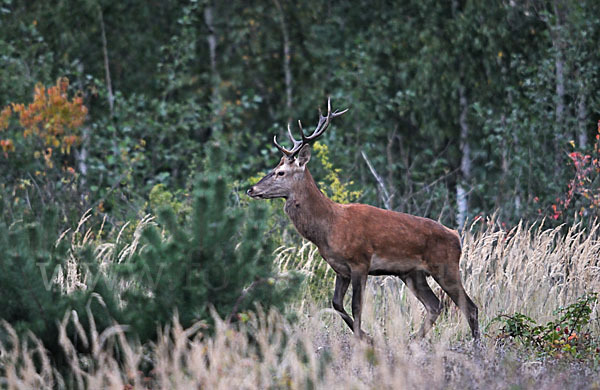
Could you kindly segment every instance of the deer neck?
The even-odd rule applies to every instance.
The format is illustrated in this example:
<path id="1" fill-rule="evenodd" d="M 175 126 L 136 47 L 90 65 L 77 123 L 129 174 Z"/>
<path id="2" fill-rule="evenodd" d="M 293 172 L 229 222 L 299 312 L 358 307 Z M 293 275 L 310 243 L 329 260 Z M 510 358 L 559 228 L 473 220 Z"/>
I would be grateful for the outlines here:
<path id="1" fill-rule="evenodd" d="M 298 182 L 297 187 L 287 199 L 284 209 L 298 231 L 302 236 L 320 247 L 327 244 L 328 235 L 331 231 L 331 227 L 336 215 L 336 208 L 340 206 L 326 197 L 318 188 L 308 169 L 306 169 L 303 180 Z"/>

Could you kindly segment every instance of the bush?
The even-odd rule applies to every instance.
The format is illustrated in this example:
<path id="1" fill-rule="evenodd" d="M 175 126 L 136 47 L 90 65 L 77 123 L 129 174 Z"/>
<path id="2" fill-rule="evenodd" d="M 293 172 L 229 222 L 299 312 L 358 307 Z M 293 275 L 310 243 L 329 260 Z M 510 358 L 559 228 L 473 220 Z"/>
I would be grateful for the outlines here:
<path id="1" fill-rule="evenodd" d="M 65 359 L 59 343 L 59 324 L 69 316 L 73 320 L 65 322 L 68 337 L 80 353 L 89 353 L 90 345 L 84 340 L 93 338 L 92 332 L 102 333 L 116 322 L 128 325 L 129 334 L 143 343 L 155 340 L 156 330 L 170 323 L 174 314 L 178 314 L 180 323 L 187 327 L 198 321 L 211 322 L 213 307 L 217 314 L 231 322 L 246 318 L 244 311 L 253 309 L 257 301 L 263 308 L 281 307 L 300 282 L 297 274 L 276 275 L 273 264 L 275 241 L 265 234 L 267 216 L 263 205 L 254 202 L 251 207 L 243 208 L 228 201 L 230 192 L 227 177 L 208 169 L 199 179 L 193 191 L 194 206 L 178 219 L 168 201 L 159 211 L 159 225 L 149 224 L 142 232 L 141 245 L 132 245 L 128 250 L 131 256 L 113 256 L 106 262 L 106 245 L 114 245 L 113 253 L 118 252 L 120 233 L 114 244 L 91 239 L 90 227 L 83 236 L 79 228 L 74 232 L 60 235 L 60 227 L 56 211 L 46 211 L 39 222 L 32 222 L 34 216 L 11 221 L 0 221 L 0 268 L 0 294 L 3 298 L 0 317 L 12 325 L 20 336 L 32 331 L 59 362 Z M 0 330 L 0 343 L 10 343 L 9 335 Z M 79 225 L 91 223 L 85 217 Z M 88 328 L 84 335 L 81 323 Z"/>
<path id="2" fill-rule="evenodd" d="M 556 220 L 561 219 L 570 222 L 570 218 L 574 215 L 578 218 L 592 220 L 599 216 L 600 200 L 600 191 L 598 190 L 600 182 L 600 120 L 597 129 L 596 140 L 589 154 L 585 154 L 577 151 L 570 152 L 569 157 L 574 169 L 574 173 L 568 184 L 566 193 L 561 197 L 557 199 L 557 203 L 551 206 L 552 212 L 549 216 Z"/>
<path id="3" fill-rule="evenodd" d="M 3 298 L 3 303 L 0 307 L 0 318 L 10 323 L 21 334 L 32 332 L 40 338 L 53 355 L 59 357 L 60 353 L 57 324 L 67 312 L 76 312 L 79 318 L 86 323 L 88 314 L 94 315 L 98 328 L 103 329 L 110 325 L 111 317 L 118 318 L 116 295 L 111 289 L 105 274 L 100 271 L 91 247 L 85 246 L 77 249 L 70 245 L 68 239 L 59 239 L 59 224 L 56 212 L 52 210 L 46 210 L 38 223 L 20 219 L 10 224 L 0 221 L 0 269 L 0 294 Z M 0 342 L 5 343 L 8 335 L 0 331 Z M 94 300 L 94 296 L 101 299 Z"/>
<path id="4" fill-rule="evenodd" d="M 74 221 L 85 210 L 88 196 L 81 192 L 81 173 L 76 168 L 79 161 L 74 152 L 81 143 L 84 124 L 88 114 L 88 109 L 84 104 L 82 91 L 69 94 L 70 87 L 69 80 L 65 77 L 60 77 L 54 85 L 47 87 L 40 83 L 35 86 L 31 103 L 22 103 L 12 102 L 0 110 L 0 169 L 4 174 L 2 188 L 12 192 L 12 207 L 18 209 L 23 206 L 28 208 L 30 212 L 50 204 L 59 210 L 63 219 Z"/>
<path id="5" fill-rule="evenodd" d="M 298 277 L 291 273 L 284 276 L 273 274 L 273 262 L 274 240 L 265 235 L 266 218 L 265 209 L 259 203 L 245 209 L 227 204 L 228 194 L 227 182 L 224 176 L 214 173 L 204 173 L 193 192 L 194 202 L 192 213 L 183 224 L 179 223 L 176 214 L 168 204 L 159 210 L 160 228 L 150 225 L 143 233 L 145 248 L 120 267 L 121 278 L 136 281 L 123 295 L 125 306 L 125 322 L 132 325 L 142 340 L 152 339 L 159 325 L 167 323 L 177 310 L 182 325 L 187 327 L 199 320 L 211 321 L 211 307 L 222 317 L 234 320 L 238 318 L 237 314 L 253 308 L 254 302 L 258 302 L 264 307 L 277 306 L 281 307 L 286 297 L 291 295 Z"/>
<path id="6" fill-rule="evenodd" d="M 491 322 L 500 322 L 504 324 L 497 336 L 498 339 L 513 343 L 517 342 L 530 349 L 542 356 L 562 357 L 567 358 L 600 360 L 600 345 L 586 329 L 590 321 L 590 315 L 592 311 L 592 305 L 597 303 L 598 293 L 591 293 L 582 297 L 572 304 L 566 307 L 560 308 L 553 313 L 560 316 L 556 320 L 550 321 L 544 325 L 538 325 L 533 319 L 520 313 L 512 315 L 502 315 L 495 318 Z"/>

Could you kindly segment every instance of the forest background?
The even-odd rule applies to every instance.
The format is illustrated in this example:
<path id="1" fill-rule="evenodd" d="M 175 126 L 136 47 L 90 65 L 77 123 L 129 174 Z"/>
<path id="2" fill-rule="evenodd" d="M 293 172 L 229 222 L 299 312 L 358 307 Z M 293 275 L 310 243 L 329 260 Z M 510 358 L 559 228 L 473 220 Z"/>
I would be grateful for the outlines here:
<path id="1" fill-rule="evenodd" d="M 201 160 L 213 140 L 223 145 L 232 176 L 243 188 L 249 179 L 273 166 L 279 157 L 271 143 L 274 134 L 284 137 L 287 123 L 302 119 L 307 126 L 316 120 L 317 111 L 330 95 L 335 107 L 351 109 L 322 139 L 342 181 L 361 193 L 358 201 L 433 218 L 455 228 L 478 215 L 498 211 L 500 219 L 508 224 L 549 215 L 555 219 L 575 171 L 573 153 L 593 155 L 598 116 L 598 22 L 595 2 L 382 2 L 289 3 L 285 2 L 122 2 L 99 1 L 16 2 L 5 0 L 2 4 L 2 59 L 0 93 L 2 106 L 31 102 L 34 85 L 53 86 L 61 76 L 69 79 L 68 96 L 78 95 L 89 114 L 69 130 L 77 137 L 73 153 L 60 154 L 55 144 L 56 167 L 73 167 L 80 201 L 64 200 L 79 213 L 99 204 L 119 217 L 139 214 L 139 205 L 155 185 L 162 184 L 174 193 L 186 187 L 192 174 L 203 171 Z M 2 126 L 3 157 L 0 161 L 5 189 L 41 169 L 26 152 L 33 147 L 23 139 L 23 127 L 14 121 Z M 380 186 L 366 163 L 362 151 L 381 180 Z M 17 207 L 12 198 L 2 198 L 7 207 Z"/>
<path id="2" fill-rule="evenodd" d="M 157 326 L 168 323 L 177 310 L 185 327 L 199 320 L 212 321 L 211 309 L 230 321 L 242 321 L 257 299 L 266 307 L 282 307 L 293 297 L 301 277 L 273 269 L 275 248 L 302 246 L 277 201 L 258 202 L 247 199 L 243 192 L 281 158 L 272 144 L 273 134 L 284 140 L 287 125 L 301 118 L 307 129 L 316 124 L 318 110 L 331 97 L 334 108 L 351 110 L 336 120 L 316 145 L 311 171 L 327 195 L 341 202 L 359 202 L 427 217 L 459 229 L 493 214 L 496 226 L 504 232 L 519 224 L 545 220 L 546 226 L 592 225 L 600 207 L 599 88 L 600 3 L 593 1 L 301 1 L 145 1 L 83 0 L 30 1 L 0 0 L 0 246 L 3 270 L 0 283 L 3 305 L 0 315 L 23 334 L 32 329 L 56 358 L 62 353 L 56 322 L 74 311 L 87 320 L 100 316 L 99 329 L 109 329 L 112 320 L 131 325 L 142 342 L 157 338 Z M 322 302 L 327 303 L 325 287 L 313 288 Z M 79 330 L 75 322 L 67 328 L 73 341 Z"/>

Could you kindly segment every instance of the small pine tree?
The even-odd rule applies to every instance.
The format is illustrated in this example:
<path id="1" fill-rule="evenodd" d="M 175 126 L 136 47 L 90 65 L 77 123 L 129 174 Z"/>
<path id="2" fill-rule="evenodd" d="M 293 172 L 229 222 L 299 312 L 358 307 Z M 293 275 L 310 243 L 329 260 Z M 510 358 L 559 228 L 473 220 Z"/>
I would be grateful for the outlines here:
<path id="1" fill-rule="evenodd" d="M 0 294 L 2 301 L 0 308 L 0 318 L 8 322 L 21 336 L 31 332 L 41 339 L 44 345 L 57 360 L 61 361 L 62 351 L 58 343 L 58 324 L 67 312 L 76 312 L 81 324 L 88 324 L 88 313 L 93 314 L 97 326 L 100 331 L 111 325 L 112 318 L 118 318 L 116 294 L 109 284 L 104 273 L 100 272 L 91 248 L 87 247 L 76 251 L 70 246 L 68 240 L 57 240 L 59 229 L 57 214 L 54 210 L 46 210 L 39 221 L 19 220 L 10 224 L 0 221 L 0 280 Z M 77 274 L 81 282 L 77 288 L 67 293 L 65 287 L 69 267 L 77 267 L 70 272 Z M 0 328 L 0 342 L 6 343 L 8 339 L 3 328 Z M 69 337 L 76 337 L 76 331 L 71 324 L 68 329 Z M 85 346 L 75 343 L 79 347 L 86 348 Z"/>
<path id="2" fill-rule="evenodd" d="M 182 225 L 169 204 L 159 210 L 160 229 L 154 226 L 149 227 L 142 233 L 146 247 L 121 266 L 121 276 L 134 281 L 123 295 L 125 322 L 132 326 L 142 341 L 153 338 L 159 325 L 168 323 L 176 311 L 183 326 L 189 326 L 196 321 L 204 320 L 211 323 L 211 307 L 223 318 L 236 319 L 238 313 L 254 308 L 254 304 L 258 303 L 265 308 L 282 305 L 299 284 L 299 274 L 290 274 L 285 277 L 275 275 L 273 265 L 275 242 L 265 232 L 267 216 L 263 205 L 253 204 L 246 208 L 228 204 L 229 190 L 217 146 L 211 158 L 211 167 L 201 174 L 193 191 L 194 206 L 187 220 Z"/>
<path id="3" fill-rule="evenodd" d="M 56 211 L 52 209 L 43 212 L 38 222 L 30 213 L 21 218 L 0 218 L 0 294 L 0 319 L 8 321 L 21 337 L 32 331 L 43 343 L 59 367 L 65 368 L 66 361 L 59 343 L 59 324 L 68 313 L 72 320 L 67 323 L 67 335 L 81 354 L 89 353 L 89 347 L 75 327 L 76 321 L 84 327 L 90 340 L 89 327 L 92 321 L 99 334 L 115 322 L 129 325 L 130 334 L 143 342 L 152 341 L 158 328 L 168 324 L 177 312 L 181 324 L 187 327 L 198 321 L 211 322 L 211 307 L 223 318 L 237 320 L 237 314 L 253 309 L 256 302 L 264 308 L 281 307 L 300 285 L 299 274 L 280 276 L 273 273 L 275 241 L 265 233 L 267 216 L 263 204 L 254 204 L 246 208 L 228 203 L 229 190 L 223 166 L 217 163 L 215 167 L 206 169 L 193 192 L 194 204 L 186 217 L 178 218 L 169 204 L 159 210 L 160 229 L 152 225 L 143 231 L 144 248 L 122 263 L 101 269 L 91 246 L 80 248 L 59 234 L 61 230 Z M 0 343 L 10 343 L 10 337 L 0 325 Z M 75 275 L 78 283 L 70 283 L 68 275 Z M 213 160 L 220 161 L 217 153 Z"/>

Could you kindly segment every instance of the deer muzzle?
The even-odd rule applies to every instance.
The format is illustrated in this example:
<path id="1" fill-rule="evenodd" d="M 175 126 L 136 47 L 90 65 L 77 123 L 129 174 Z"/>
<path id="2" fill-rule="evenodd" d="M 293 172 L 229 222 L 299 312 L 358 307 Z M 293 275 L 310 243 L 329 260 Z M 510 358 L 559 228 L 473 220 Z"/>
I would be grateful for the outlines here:
<path id="1" fill-rule="evenodd" d="M 251 187 L 247 190 L 246 194 L 252 198 L 261 198 L 261 194 L 258 194 L 256 191 L 254 186 L 252 187 Z"/>

